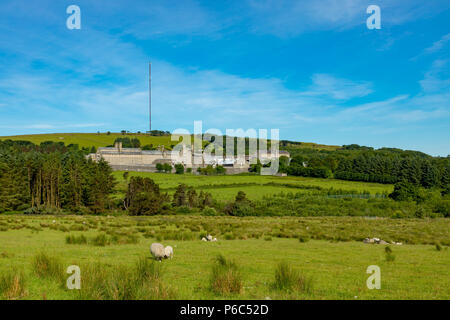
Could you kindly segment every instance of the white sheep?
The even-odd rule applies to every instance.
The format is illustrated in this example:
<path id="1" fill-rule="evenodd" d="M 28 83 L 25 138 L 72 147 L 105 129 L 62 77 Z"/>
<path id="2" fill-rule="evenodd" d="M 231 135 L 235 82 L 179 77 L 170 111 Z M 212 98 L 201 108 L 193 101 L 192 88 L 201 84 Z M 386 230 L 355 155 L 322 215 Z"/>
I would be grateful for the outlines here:
<path id="1" fill-rule="evenodd" d="M 161 261 L 165 256 L 165 249 L 163 245 L 159 243 L 152 243 L 152 244 L 150 248 L 150 252 L 155 259 Z"/>
<path id="2" fill-rule="evenodd" d="M 203 236 L 201 240 L 206 242 L 208 240 L 204 237 Z"/>
<path id="3" fill-rule="evenodd" d="M 164 248 L 165 252 L 164 258 L 168 259 L 166 258 L 172 259 L 173 257 L 173 248 L 170 246 L 168 246 Z"/>

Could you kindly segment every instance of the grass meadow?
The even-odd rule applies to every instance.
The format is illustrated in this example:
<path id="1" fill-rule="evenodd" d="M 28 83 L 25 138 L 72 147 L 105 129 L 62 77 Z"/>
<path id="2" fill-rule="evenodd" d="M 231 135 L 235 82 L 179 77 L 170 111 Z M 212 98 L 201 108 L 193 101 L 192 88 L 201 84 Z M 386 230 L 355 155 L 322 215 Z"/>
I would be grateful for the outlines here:
<path id="1" fill-rule="evenodd" d="M 153 144 L 154 146 L 163 145 L 167 147 L 177 143 L 170 140 L 170 136 L 151 136 L 143 134 L 128 134 L 124 136 L 120 133 L 110 133 L 109 135 L 105 133 L 57 133 L 53 134 L 42 134 L 24 135 L 0 137 L 0 140 L 4 140 L 8 139 L 13 140 L 23 140 L 31 142 L 38 145 L 43 142 L 47 141 L 64 142 L 66 146 L 72 144 L 78 144 L 80 148 L 83 147 L 104 147 L 108 145 L 112 145 L 114 143 L 115 139 L 120 137 L 137 138 L 140 140 L 142 146 L 149 144 Z"/>
<path id="2" fill-rule="evenodd" d="M 331 188 L 344 190 L 361 192 L 365 191 L 373 195 L 377 194 L 390 193 L 393 191 L 393 185 L 373 183 L 348 181 L 333 179 L 327 179 L 300 177 L 286 177 L 250 175 L 201 176 L 187 173 L 182 175 L 161 173 L 133 172 L 129 172 L 129 177 L 134 176 L 148 177 L 154 180 L 160 187 L 163 192 L 173 193 L 178 185 L 182 183 L 193 187 L 198 191 L 202 190 L 211 193 L 214 198 L 218 200 L 230 200 L 234 199 L 238 191 L 244 191 L 250 200 L 258 200 L 267 195 L 277 194 L 282 192 L 286 193 L 309 192 L 302 187 L 317 187 L 327 189 Z M 127 182 L 123 177 L 123 171 L 115 171 L 114 175 L 118 183 L 117 187 L 118 193 L 122 197 L 127 187 Z"/>
<path id="3" fill-rule="evenodd" d="M 32 216 L 4 215 L 0 218 L 0 296 L 4 299 L 267 299 L 450 299 L 449 251 L 445 245 L 439 247 L 433 243 L 445 243 L 449 238 L 449 224 L 446 219 L 374 219 L 347 217 L 293 218 L 241 218 L 185 216 L 125 217 L 63 216 Z M 387 259 L 384 245 L 363 244 L 362 238 L 376 236 L 394 241 L 403 241 L 405 236 L 416 238 L 416 244 L 390 245 L 394 259 Z M 174 247 L 174 258 L 160 263 L 150 259 L 149 247 L 153 241 Z M 81 290 L 69 290 L 64 287 L 68 275 L 63 272 L 70 265 L 78 265 L 81 269 Z M 366 270 L 369 265 L 378 265 L 381 269 L 381 290 L 369 290 L 366 286 Z M 218 237 L 218 242 L 204 242 L 199 239 L 208 233 Z M 217 256 L 227 259 L 217 266 Z"/>
<path id="4" fill-rule="evenodd" d="M 15 140 L 23 140 L 30 141 L 36 144 L 46 141 L 64 142 L 66 146 L 70 144 L 77 144 L 81 147 L 86 147 L 90 148 L 93 146 L 97 148 L 113 144 L 116 138 L 120 137 L 137 138 L 140 140 L 142 146 L 149 144 L 153 144 L 154 146 L 163 145 L 167 148 L 178 143 L 175 141 L 171 141 L 171 136 L 151 136 L 146 134 L 128 133 L 126 135 L 122 135 L 122 133 L 115 133 L 111 132 L 110 134 L 104 133 L 65 133 L 43 134 L 22 135 L 12 136 L 6 136 L 0 137 L 0 140 L 4 140 L 8 139 Z M 297 148 L 310 148 L 320 150 L 335 150 L 341 147 L 338 146 L 325 145 L 307 142 L 302 142 L 301 144 L 294 146 Z"/>

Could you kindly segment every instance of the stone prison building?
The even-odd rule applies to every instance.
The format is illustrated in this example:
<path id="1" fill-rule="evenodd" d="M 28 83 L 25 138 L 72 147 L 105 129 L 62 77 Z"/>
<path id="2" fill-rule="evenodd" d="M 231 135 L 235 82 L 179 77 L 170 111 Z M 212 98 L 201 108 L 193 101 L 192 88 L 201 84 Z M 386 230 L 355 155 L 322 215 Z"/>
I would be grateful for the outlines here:
<path id="1" fill-rule="evenodd" d="M 109 163 L 113 170 L 147 172 L 157 172 L 156 165 L 159 163 L 167 163 L 173 165 L 179 163 L 183 164 L 186 168 L 192 168 L 193 173 L 197 173 L 197 168 L 201 167 L 221 165 L 225 168 L 227 174 L 235 174 L 248 172 L 251 163 L 255 162 L 258 157 L 261 162 L 268 161 L 277 157 L 285 156 L 289 158 L 290 154 L 285 151 L 279 151 L 279 153 L 273 155 L 269 152 L 264 153 L 257 155 L 247 155 L 241 159 L 235 158 L 219 157 L 193 153 L 191 147 L 187 148 L 183 146 L 183 150 L 179 151 L 166 150 L 163 146 L 156 150 L 142 150 L 139 148 L 123 148 L 121 142 L 117 142 L 114 147 L 102 147 L 98 148 L 96 153 L 89 154 L 88 157 L 95 161 L 99 161 L 102 158 Z"/>

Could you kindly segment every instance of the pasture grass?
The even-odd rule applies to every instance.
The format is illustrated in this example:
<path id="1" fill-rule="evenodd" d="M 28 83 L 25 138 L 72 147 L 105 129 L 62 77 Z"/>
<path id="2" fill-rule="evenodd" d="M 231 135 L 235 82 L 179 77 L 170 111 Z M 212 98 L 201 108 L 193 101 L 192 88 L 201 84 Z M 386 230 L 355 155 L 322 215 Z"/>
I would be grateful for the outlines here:
<path id="1" fill-rule="evenodd" d="M 311 278 L 309 278 L 301 273 L 292 266 L 293 265 L 282 260 L 277 266 L 275 272 L 275 280 L 273 284 L 273 288 L 277 290 L 287 292 L 296 291 L 309 294 L 312 293 L 313 286 L 313 282 Z"/>
<path id="2" fill-rule="evenodd" d="M 170 136 L 152 136 L 144 134 L 129 134 L 123 135 L 120 133 L 110 133 L 110 135 L 103 133 L 55 133 L 53 134 L 36 134 L 28 135 L 6 136 L 0 137 L 0 140 L 22 140 L 31 142 L 38 145 L 43 142 L 47 141 L 64 142 L 67 147 L 70 144 L 78 144 L 80 148 L 85 147 L 91 148 L 93 146 L 97 148 L 100 147 L 105 147 L 113 144 L 116 138 L 120 138 L 127 137 L 131 139 L 134 138 L 138 138 L 142 145 L 152 144 L 156 147 L 159 145 L 164 145 L 165 147 L 169 147 L 177 142 L 171 142 Z"/>
<path id="3" fill-rule="evenodd" d="M 265 196 L 282 193 L 293 193 L 302 192 L 306 194 L 310 191 L 303 189 L 306 187 L 317 187 L 327 189 L 331 188 L 349 191 L 368 192 L 372 195 L 387 193 L 391 193 L 394 185 L 373 183 L 327 179 L 300 177 L 289 176 L 285 177 L 253 175 L 248 174 L 240 175 L 206 176 L 187 174 L 182 175 L 161 173 L 135 172 L 129 172 L 129 177 L 134 176 L 147 177 L 153 179 L 160 187 L 162 192 L 174 193 L 176 187 L 180 184 L 184 184 L 194 187 L 198 192 L 202 191 L 211 193 L 216 200 L 234 200 L 238 191 L 244 191 L 250 200 L 260 200 Z M 122 198 L 127 188 L 127 182 L 123 177 L 123 171 L 116 171 L 112 173 L 118 182 L 117 188 L 118 196 Z"/>
<path id="4" fill-rule="evenodd" d="M 24 273 L 22 271 L 12 270 L 8 270 L 7 272 L 0 274 L 0 297 L 5 300 L 16 300 L 22 298 L 27 294 L 26 285 L 26 281 Z"/>
<path id="5" fill-rule="evenodd" d="M 64 275 L 64 267 L 60 259 L 54 256 L 51 256 L 44 251 L 38 253 L 33 257 L 32 266 L 34 271 L 37 277 L 42 278 L 47 278 L 55 280 L 59 280 L 63 279 Z"/>
<path id="6" fill-rule="evenodd" d="M 119 137 L 137 138 L 141 141 L 141 146 L 149 144 L 153 144 L 154 146 L 163 145 L 167 148 L 178 143 L 175 141 L 171 141 L 171 136 L 152 136 L 142 133 L 141 134 L 135 133 L 128 133 L 124 135 L 121 133 L 115 133 L 111 132 L 109 135 L 106 133 L 59 133 L 41 134 L 6 136 L 0 137 L 0 140 L 4 140 L 8 139 L 15 140 L 21 140 L 30 141 L 36 144 L 46 141 L 63 142 L 67 145 L 72 144 L 77 144 L 81 147 L 104 147 L 108 145 L 112 145 L 115 139 Z M 294 149 L 308 148 L 320 150 L 335 150 L 341 148 L 340 146 L 318 144 L 309 142 L 301 142 L 301 143 L 292 148 Z"/>
<path id="7" fill-rule="evenodd" d="M 212 268 L 210 281 L 210 285 L 211 289 L 215 294 L 222 295 L 226 296 L 232 294 L 239 294 L 242 290 L 243 283 L 241 275 L 237 265 L 235 262 L 225 258 L 223 255 L 219 254 L 215 259 Z"/>
<path id="8" fill-rule="evenodd" d="M 2 299 L 16 298 L 23 299 L 197 299 L 263 299 L 267 297 L 280 299 L 450 299 L 449 255 L 448 244 L 450 227 L 446 219 L 373 219 L 342 217 L 297 218 L 293 217 L 246 218 L 185 216 L 134 217 L 68 216 L 45 216 L 1 215 L 0 222 L 8 226 L 8 231 L 0 232 L 0 274 L 5 275 L 23 269 L 23 277 L 8 276 L 4 283 L 21 283 L 20 289 L 6 296 L 2 293 Z M 218 254 L 236 263 L 243 284 L 239 293 L 219 294 L 211 290 L 211 272 Z M 314 285 L 311 291 L 274 289 L 275 271 L 281 262 L 289 264 L 295 270 L 313 280 Z M 149 250 L 151 243 L 156 242 L 155 235 L 175 230 L 199 236 L 192 239 L 161 240 L 162 244 L 174 247 L 174 258 L 152 264 Z M 106 232 L 128 234 L 150 234 L 136 243 L 113 242 L 105 246 L 90 245 L 89 240 L 103 233 L 111 236 Z M 85 230 L 76 232 L 88 238 L 88 244 L 66 244 L 66 234 L 60 227 L 74 224 L 90 226 Z M 64 270 L 71 265 L 81 266 L 82 291 L 65 289 L 65 282 L 68 276 Z M 395 255 L 395 261 L 386 261 L 385 246 L 361 243 L 365 237 L 376 237 L 405 243 L 397 246 L 390 245 Z M 381 269 L 381 290 L 369 290 L 366 286 L 368 265 L 378 265 Z M 218 238 L 218 242 L 202 242 L 199 237 L 206 232 Z M 299 242 L 299 234 L 310 236 L 309 242 Z M 232 233 L 236 240 L 224 240 L 225 233 Z M 438 240 L 442 248 L 439 252 L 434 245 Z M 28 228 L 42 225 L 40 232 Z M 11 288 L 10 284 L 1 288 Z"/>

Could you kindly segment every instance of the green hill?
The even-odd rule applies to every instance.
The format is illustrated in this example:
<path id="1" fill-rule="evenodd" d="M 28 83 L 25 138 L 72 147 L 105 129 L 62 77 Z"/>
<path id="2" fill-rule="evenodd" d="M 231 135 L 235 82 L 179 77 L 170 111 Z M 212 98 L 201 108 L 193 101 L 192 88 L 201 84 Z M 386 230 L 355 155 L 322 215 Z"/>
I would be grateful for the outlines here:
<path id="1" fill-rule="evenodd" d="M 0 140 L 23 140 L 33 142 L 35 145 L 45 141 L 64 142 L 66 146 L 70 144 L 78 144 L 80 148 L 83 147 L 104 147 L 113 144 L 116 138 L 122 137 L 135 138 L 139 139 L 141 143 L 141 146 L 153 144 L 154 146 L 163 145 L 168 148 L 178 143 L 175 141 L 171 141 L 171 136 L 154 136 L 146 134 L 130 133 L 123 134 L 119 133 L 56 133 L 52 134 L 39 134 L 27 135 L 5 136 L 0 136 Z M 282 141 L 280 145 L 280 149 L 297 149 L 310 148 L 318 150 L 327 150 L 332 151 L 341 148 L 340 146 L 333 146 L 302 142 Z"/>
<path id="2" fill-rule="evenodd" d="M 0 140 L 4 140 L 8 139 L 13 140 L 23 140 L 32 142 L 36 144 L 46 141 L 63 142 L 67 145 L 72 144 L 77 144 L 81 147 L 104 147 L 113 144 L 116 138 L 123 137 L 134 138 L 138 138 L 142 145 L 153 144 L 154 146 L 163 145 L 167 147 L 177 143 L 176 141 L 171 141 L 169 136 L 153 136 L 145 134 L 133 134 L 109 133 L 111 134 L 103 133 L 56 133 L 54 134 L 40 134 L 28 135 L 6 136 L 0 137 Z"/>

